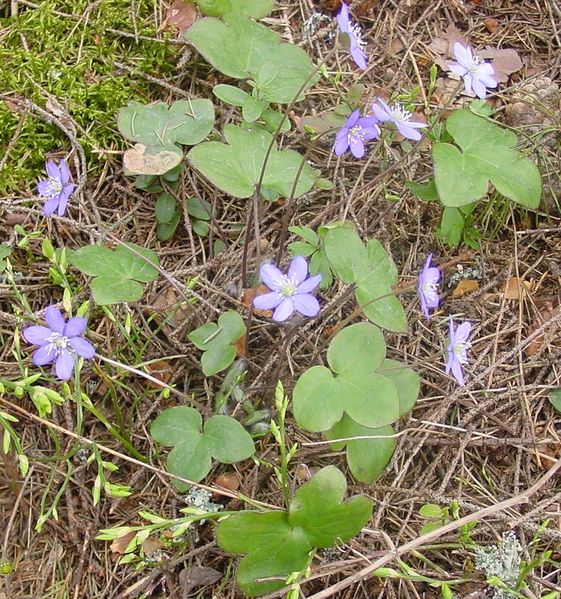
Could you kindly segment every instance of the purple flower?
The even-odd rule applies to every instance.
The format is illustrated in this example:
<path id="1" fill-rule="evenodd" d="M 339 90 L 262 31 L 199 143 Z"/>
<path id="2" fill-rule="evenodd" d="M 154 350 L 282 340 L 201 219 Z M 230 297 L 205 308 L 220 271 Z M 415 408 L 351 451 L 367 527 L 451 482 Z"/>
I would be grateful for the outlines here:
<path id="1" fill-rule="evenodd" d="M 441 275 L 439 268 L 430 266 L 432 259 L 432 253 L 428 255 L 428 256 L 419 277 L 417 290 L 421 303 L 421 308 L 423 313 L 427 318 L 430 317 L 429 308 L 438 308 L 440 299 L 438 292 L 438 285 Z"/>
<path id="2" fill-rule="evenodd" d="M 293 259 L 289 266 L 287 274 L 283 274 L 277 267 L 270 263 L 264 264 L 260 267 L 260 278 L 272 291 L 254 298 L 253 305 L 257 308 L 263 310 L 275 309 L 272 317 L 274 321 L 281 322 L 286 320 L 296 311 L 311 318 L 319 313 L 320 307 L 316 298 L 312 293 L 321 281 L 321 274 L 308 277 L 308 265 L 305 259 L 299 256 Z"/>
<path id="3" fill-rule="evenodd" d="M 46 199 L 43 209 L 44 216 L 51 216 L 56 211 L 59 216 L 63 216 L 70 197 L 76 186 L 70 182 L 70 172 L 66 161 L 62 159 L 59 166 L 51 160 L 46 161 L 46 170 L 49 178 L 38 182 L 38 193 Z"/>
<path id="4" fill-rule="evenodd" d="M 366 43 L 362 40 L 361 33 L 361 28 L 356 24 L 354 24 L 350 21 L 348 8 L 344 1 L 342 3 L 341 8 L 336 17 L 338 25 L 341 31 L 349 36 L 350 44 L 350 53 L 357 66 L 362 69 L 367 69 L 367 56 L 364 50 Z"/>
<path id="5" fill-rule="evenodd" d="M 33 325 L 25 328 L 22 333 L 26 341 L 39 347 L 32 356 L 33 363 L 37 366 L 42 366 L 54 362 L 54 369 L 57 377 L 61 380 L 68 380 L 71 376 L 78 356 L 87 359 L 93 358 L 96 349 L 82 336 L 87 326 L 87 319 L 80 317 L 70 318 L 67 323 L 58 309 L 51 305 L 45 311 L 45 319 L 48 326 Z"/>
<path id="6" fill-rule="evenodd" d="M 377 125 L 378 119 L 374 116 L 370 116 L 360 117 L 360 111 L 357 109 L 348 117 L 344 125 L 337 134 L 334 149 L 334 153 L 338 156 L 342 155 L 350 148 L 352 154 L 357 158 L 362 158 L 365 153 L 365 146 L 364 142 L 370 140 L 377 138 L 380 134 L 380 130 Z"/>
<path id="7" fill-rule="evenodd" d="M 417 141 L 421 139 L 421 134 L 416 130 L 427 127 L 426 123 L 410 121 L 412 113 L 403 108 L 399 104 L 395 104 L 391 107 L 379 97 L 378 104 L 372 104 L 372 111 L 379 121 L 384 122 L 391 122 L 395 124 L 399 132 L 403 137 Z"/>
<path id="8" fill-rule="evenodd" d="M 452 318 L 450 317 L 449 322 L 450 332 L 449 343 L 447 349 L 448 355 L 446 365 L 446 374 L 452 373 L 454 377 L 461 386 L 465 385 L 462 365 L 467 364 L 467 351 L 472 345 L 467 341 L 472 329 L 472 324 L 469 322 L 463 322 L 455 330 Z"/>
<path id="9" fill-rule="evenodd" d="M 463 78 L 466 92 L 469 96 L 475 93 L 481 100 L 486 97 L 487 88 L 495 88 L 498 84 L 494 77 L 495 73 L 494 67 L 489 63 L 485 62 L 474 54 L 472 50 L 469 46 L 464 46 L 460 42 L 456 42 L 453 48 L 454 56 L 457 62 L 448 63 L 451 72 Z"/>

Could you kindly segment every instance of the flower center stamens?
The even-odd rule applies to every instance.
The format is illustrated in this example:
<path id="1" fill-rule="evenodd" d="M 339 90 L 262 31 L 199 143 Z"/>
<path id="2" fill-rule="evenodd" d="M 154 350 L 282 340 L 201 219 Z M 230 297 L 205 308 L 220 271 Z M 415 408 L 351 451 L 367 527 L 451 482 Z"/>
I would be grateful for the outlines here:
<path id="1" fill-rule="evenodd" d="M 49 178 L 48 183 L 48 188 L 47 193 L 49 197 L 53 197 L 62 192 L 63 186 L 61 182 L 56 180 L 52 178 Z"/>
<path id="2" fill-rule="evenodd" d="M 286 275 L 283 275 L 284 283 L 280 291 L 281 295 L 286 298 L 291 297 L 295 295 L 297 290 L 298 284 L 295 280 L 290 278 Z"/>
<path id="3" fill-rule="evenodd" d="M 393 107 L 392 111 L 392 115 L 396 121 L 404 122 L 408 121 L 411 117 L 412 113 L 408 111 L 400 105 L 398 104 Z"/>
<path id="4" fill-rule="evenodd" d="M 437 297 L 437 293 L 438 285 L 434 283 L 424 283 L 426 284 L 422 285 L 422 290 L 425 296 L 432 300 L 436 298 Z"/>
<path id="5" fill-rule="evenodd" d="M 54 353 L 57 357 L 63 350 L 69 351 L 73 351 L 69 344 L 69 338 L 58 333 L 54 332 L 47 338 L 48 344 L 48 353 Z"/>
<path id="6" fill-rule="evenodd" d="M 461 364 L 465 364 L 468 362 L 467 357 L 467 350 L 471 347 L 471 343 L 467 342 L 458 342 L 453 349 L 454 354 L 456 355 L 459 363 Z"/>
<path id="7" fill-rule="evenodd" d="M 362 31 L 359 25 L 355 24 L 351 24 L 349 28 L 349 33 L 352 38 L 353 36 L 357 45 L 360 49 L 364 49 L 367 44 L 362 38 Z"/>
<path id="8" fill-rule="evenodd" d="M 358 138 L 358 139 L 365 140 L 363 128 L 359 126 L 355 126 L 350 129 L 348 133 L 348 137 L 349 143 L 350 143 Z"/>

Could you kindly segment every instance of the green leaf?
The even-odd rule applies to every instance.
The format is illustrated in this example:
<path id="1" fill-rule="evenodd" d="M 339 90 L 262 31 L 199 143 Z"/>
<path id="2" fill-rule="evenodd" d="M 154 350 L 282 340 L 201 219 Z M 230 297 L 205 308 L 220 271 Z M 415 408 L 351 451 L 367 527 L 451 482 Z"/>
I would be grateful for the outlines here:
<path id="1" fill-rule="evenodd" d="M 233 15 L 250 18 L 260 19 L 268 15 L 271 11 L 274 5 L 275 0 L 196 0 L 197 3 L 202 13 L 209 16 L 220 17 Z"/>
<path id="2" fill-rule="evenodd" d="M 220 462 L 229 464 L 246 459 L 254 453 L 255 447 L 251 437 L 239 422 L 228 416 L 212 416 L 206 423 L 202 432 L 202 419 L 197 410 L 186 406 L 176 406 L 163 411 L 153 422 L 150 428 L 150 433 L 154 440 L 166 447 L 174 447 L 167 457 L 167 468 L 170 473 L 198 482 L 206 476 L 212 467 L 212 457 Z M 178 490 L 185 490 L 190 486 L 179 481 L 173 481 Z"/>
<path id="3" fill-rule="evenodd" d="M 212 207 L 210 203 L 204 200 L 201 200 L 197 198 L 189 198 L 186 200 L 187 210 L 188 214 L 192 217 L 197 219 L 206 221 L 210 220 L 212 211 Z"/>
<path id="4" fill-rule="evenodd" d="M 299 488 L 287 512 L 268 512 L 262 513 L 248 512 L 238 513 L 219 522 L 216 532 L 218 544 L 227 551 L 237 554 L 245 554 L 239 565 L 237 579 L 240 588 L 246 595 L 251 597 L 273 592 L 285 586 L 285 579 L 294 572 L 304 570 L 310 562 L 313 549 L 334 546 L 340 542 L 345 542 L 357 534 L 368 521 L 372 511 L 372 500 L 359 495 L 343 503 L 347 486 L 344 476 L 334 465 L 321 470 Z M 274 578 L 263 582 L 259 580 L 264 578 Z"/>
<path id="5" fill-rule="evenodd" d="M 166 241 L 170 239 L 174 234 L 180 221 L 180 215 L 177 211 L 174 216 L 170 222 L 164 223 L 158 223 L 156 230 L 157 238 L 162 241 Z"/>
<path id="6" fill-rule="evenodd" d="M 251 96 L 248 96 L 244 102 L 242 109 L 242 113 L 244 120 L 250 123 L 255 122 L 268 107 L 269 103 L 267 102 Z"/>
<path id="7" fill-rule="evenodd" d="M 214 86 L 213 90 L 213 94 L 218 98 L 224 102 L 231 105 L 240 107 L 243 106 L 247 99 L 251 97 L 248 93 L 235 86 L 224 84 L 219 84 Z"/>
<path id="8" fill-rule="evenodd" d="M 356 285 L 355 296 L 366 317 L 374 323 L 386 329 L 397 332 L 405 331 L 407 326 L 405 311 L 392 290 L 397 281 L 397 268 L 379 241 L 374 239 L 370 240 L 366 247 L 356 232 L 350 227 L 338 224 L 325 230 L 324 237 L 325 254 L 335 275 L 346 283 L 352 283 Z"/>
<path id="9" fill-rule="evenodd" d="M 176 201 L 173 195 L 167 193 L 163 193 L 157 199 L 155 207 L 155 213 L 158 223 L 171 223 L 177 213 L 176 208 Z"/>
<path id="10" fill-rule="evenodd" d="M 282 120 L 282 125 L 280 129 L 280 133 L 285 133 L 291 130 L 291 124 L 289 119 L 287 118 L 283 120 L 284 115 L 277 111 L 269 108 L 261 114 L 261 119 L 264 123 L 266 130 L 274 134 L 278 129 Z"/>
<path id="11" fill-rule="evenodd" d="M 382 365 L 385 355 L 385 344 L 383 336 L 379 328 L 369 323 L 358 323 L 342 329 L 332 340 L 327 353 L 327 361 L 331 369 L 321 366 L 314 366 L 303 373 L 297 381 L 293 395 L 293 412 L 298 425 L 303 429 L 314 432 L 326 431 L 332 428 L 346 413 L 358 423 L 371 428 L 380 428 L 399 419 L 399 398 L 397 388 L 391 380 L 375 370 Z"/>
<path id="12" fill-rule="evenodd" d="M 460 242 L 466 226 L 466 221 L 476 207 L 476 203 L 474 203 L 458 208 L 453 208 L 445 207 L 443 211 L 440 224 L 436 232 L 436 236 L 444 241 L 448 246 L 453 247 L 457 246 Z"/>
<path id="13" fill-rule="evenodd" d="M 294 226 L 289 226 L 288 230 L 292 233 L 299 236 L 307 242 L 313 246 L 317 246 L 319 239 L 317 233 L 308 227 Z"/>
<path id="14" fill-rule="evenodd" d="M 10 245 L 6 243 L 2 243 L 1 245 L 0 243 L 0 273 L 2 273 L 6 266 L 6 263 L 5 258 L 9 257 L 11 255 L 12 249 Z"/>
<path id="15" fill-rule="evenodd" d="M 420 184 L 413 181 L 405 181 L 405 187 L 410 191 L 417 197 L 425 201 L 436 201 L 440 199 L 437 191 L 435 183 L 432 177 L 427 184 Z"/>
<path id="16" fill-rule="evenodd" d="M 442 507 L 437 504 L 428 503 L 421 506 L 419 512 L 423 517 L 432 518 L 442 518 L 444 516 Z"/>
<path id="17" fill-rule="evenodd" d="M 272 141 L 272 134 L 263 130 L 248 131 L 232 125 L 226 125 L 224 129 L 227 144 L 216 142 L 204 142 L 191 150 L 188 157 L 191 164 L 221 190 L 239 198 L 248 198 L 252 196 L 260 177 L 267 150 Z M 274 199 L 280 195 L 290 197 L 295 178 L 299 175 L 295 196 L 298 197 L 309 191 L 313 186 L 316 176 L 314 169 L 307 163 L 301 168 L 304 158 L 293 150 L 278 151 L 274 143 L 263 177 L 262 189 L 263 195 L 271 194 Z"/>
<path id="18" fill-rule="evenodd" d="M 230 77 L 253 80 L 260 99 L 276 103 L 290 103 L 298 93 L 300 99 L 304 98 L 301 89 L 310 77 L 307 87 L 317 81 L 317 76 L 313 75 L 313 67 L 307 54 L 303 49 L 291 44 L 281 43 L 281 37 L 261 24 L 242 18 L 229 18 L 227 22 L 214 18 L 207 17 L 199 20 L 185 32 L 185 38 L 192 43 L 202 56 L 217 69 Z"/>
<path id="19" fill-rule="evenodd" d="M 485 196 L 488 192 L 489 182 L 504 196 L 528 208 L 534 209 L 538 207 L 541 195 L 541 179 L 539 171 L 535 164 L 514 148 L 517 144 L 517 139 L 515 134 L 502 128 L 496 124 L 467 110 L 457 110 L 446 121 L 446 129 L 457 145 L 446 143 L 436 143 L 433 147 L 435 182 L 439 197 L 445 206 L 456 207 L 467 205 Z"/>
<path id="20" fill-rule="evenodd" d="M 246 332 L 245 322 L 236 311 L 228 311 L 220 316 L 217 324 L 209 322 L 189 333 L 188 338 L 195 346 L 204 352 L 201 361 L 202 369 L 205 376 L 211 376 L 229 367 L 235 359 L 236 353 L 235 344 Z"/>
<path id="21" fill-rule="evenodd" d="M 419 395 L 421 379 L 419 375 L 410 368 L 404 366 L 397 360 L 385 359 L 379 372 L 383 374 L 393 382 L 398 392 L 399 402 L 399 418 L 403 417 L 411 411 Z"/>
<path id="22" fill-rule="evenodd" d="M 201 237 L 203 237 L 207 236 L 210 230 L 209 226 L 205 221 L 193 220 L 192 225 L 193 232 Z"/>
<path id="23" fill-rule="evenodd" d="M 196 99 L 192 100 L 181 100 L 174 102 L 170 105 L 162 102 L 146 105 L 131 101 L 128 106 L 120 109 L 117 118 L 117 124 L 120 132 L 128 140 L 141 143 L 147 147 L 146 153 L 151 154 L 159 152 L 163 149 L 180 151 L 180 145 L 195 145 L 202 141 L 210 132 L 214 125 L 214 108 L 212 102 L 207 99 Z"/>
<path id="24" fill-rule="evenodd" d="M 71 255 L 70 262 L 84 274 L 96 277 L 91 284 L 94 300 L 100 305 L 112 304 L 123 301 L 128 302 L 137 301 L 142 297 L 143 289 L 139 282 L 147 283 L 155 280 L 158 276 L 159 259 L 155 252 L 132 243 L 127 243 L 119 246 L 113 251 L 105 247 L 93 245 L 80 248 Z"/>
<path id="25" fill-rule="evenodd" d="M 378 437 L 387 436 L 387 439 L 359 439 L 335 443 L 331 445 L 334 451 L 340 451 L 346 446 L 346 457 L 351 472 L 358 481 L 369 484 L 381 475 L 391 458 L 396 446 L 396 441 L 393 428 L 389 425 L 381 428 L 370 428 L 362 426 L 346 415 L 331 429 L 324 434 L 328 440 L 356 437 L 374 436 Z"/>
<path id="26" fill-rule="evenodd" d="M 551 390 L 549 394 L 548 393 L 548 398 L 550 402 L 556 411 L 561 412 L 561 388 L 557 388 L 552 390 Z"/>

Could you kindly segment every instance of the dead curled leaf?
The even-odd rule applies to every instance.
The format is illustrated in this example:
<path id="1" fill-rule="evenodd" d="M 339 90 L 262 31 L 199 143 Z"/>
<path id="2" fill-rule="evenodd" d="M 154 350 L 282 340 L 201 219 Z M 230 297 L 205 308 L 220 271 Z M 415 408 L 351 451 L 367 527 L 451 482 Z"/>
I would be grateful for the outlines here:
<path id="1" fill-rule="evenodd" d="M 155 154 L 145 154 L 146 150 L 146 146 L 142 144 L 135 144 L 135 146 L 125 151 L 123 158 L 124 167 L 126 172 L 143 175 L 160 175 L 165 173 L 175 167 L 181 162 L 182 156 L 180 152 L 164 150 Z"/>
<path id="2" fill-rule="evenodd" d="M 130 531 L 122 536 L 115 538 L 112 542 L 110 546 L 111 551 L 120 555 L 123 555 L 127 547 L 132 540 L 136 535 L 136 531 Z"/>
<path id="3" fill-rule="evenodd" d="M 462 279 L 455 288 L 452 293 L 453 298 L 457 299 L 474 292 L 479 289 L 479 281 L 474 279 Z"/>
<path id="4" fill-rule="evenodd" d="M 534 286 L 532 281 L 526 281 L 518 277 L 511 277 L 505 282 L 504 293 L 506 299 L 520 300 L 526 292 L 532 292 Z"/>
<path id="5" fill-rule="evenodd" d="M 181 33 L 191 27 L 197 19 L 197 8 L 193 3 L 182 0 L 175 0 L 169 7 L 166 12 L 166 16 L 162 28 L 163 30 L 174 29 Z"/>

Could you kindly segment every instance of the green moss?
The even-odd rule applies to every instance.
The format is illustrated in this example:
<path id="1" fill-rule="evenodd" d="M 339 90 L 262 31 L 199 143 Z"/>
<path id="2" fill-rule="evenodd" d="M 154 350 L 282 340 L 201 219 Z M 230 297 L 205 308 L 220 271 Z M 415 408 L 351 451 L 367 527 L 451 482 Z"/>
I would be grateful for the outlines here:
<path id="1" fill-rule="evenodd" d="M 148 36 L 156 36 L 156 25 L 153 18 L 154 5 L 152 0 L 104 0 L 94 5 L 88 0 L 59 1 L 55 0 L 38 0 L 39 8 L 21 7 L 18 17 L 8 18 L 0 12 L 0 30 L 5 31 L 0 46 L 0 91 L 13 91 L 19 97 L 25 97 L 44 108 L 49 95 L 66 108 L 78 126 L 77 137 L 88 155 L 89 167 L 95 169 L 100 155 L 91 150 L 123 148 L 123 141 L 116 128 L 115 115 L 117 110 L 131 100 L 147 101 L 161 97 L 161 90 L 141 78 L 122 72 L 115 66 L 115 62 L 121 62 L 148 74 L 164 78 L 176 62 L 177 47 L 163 43 L 127 38 L 108 32 L 108 28 L 134 33 Z M 58 129 L 32 114 L 28 114 L 0 178 L 0 195 L 33 188 L 37 178 L 43 171 L 45 153 L 69 150 L 69 143 Z M 23 117 L 20 112 L 12 112 L 6 104 L 0 102 L 0 156 L 3 156 Z M 73 14 L 75 18 L 58 15 L 54 12 Z"/>

